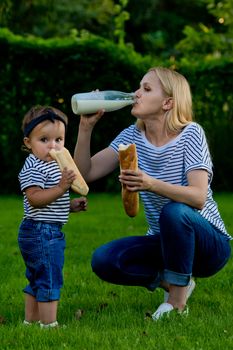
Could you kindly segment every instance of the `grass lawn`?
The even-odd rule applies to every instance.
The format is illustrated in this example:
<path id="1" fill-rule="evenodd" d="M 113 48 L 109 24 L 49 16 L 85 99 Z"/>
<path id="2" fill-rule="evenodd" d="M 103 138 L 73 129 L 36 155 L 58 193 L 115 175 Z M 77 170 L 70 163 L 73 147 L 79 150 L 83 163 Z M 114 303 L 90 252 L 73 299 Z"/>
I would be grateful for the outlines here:
<path id="1" fill-rule="evenodd" d="M 144 215 L 142 209 L 136 218 L 129 218 L 124 213 L 121 202 L 120 195 L 92 194 L 88 196 L 89 202 L 88 211 L 76 214 L 71 214 L 69 222 L 64 228 L 67 242 L 65 267 L 64 272 L 64 285 L 58 312 L 58 320 L 60 324 L 66 324 L 66 329 L 41 330 L 35 325 L 28 327 L 21 325 L 24 318 L 24 298 L 22 290 L 26 283 L 24 275 L 25 268 L 17 244 L 17 233 L 23 212 L 21 196 L 0 196 L 1 219 L 0 226 L 0 350 L 15 349 L 19 350 L 24 349 L 45 350 L 49 349 L 112 350 L 150 349 L 163 350 L 224 350 L 233 349 L 233 261 L 232 257 L 224 269 L 211 278 L 203 279 L 196 279 L 196 288 L 188 303 L 190 312 L 187 318 L 174 315 L 167 319 L 154 323 L 148 315 L 155 310 L 162 301 L 163 295 L 161 290 L 151 293 L 141 287 L 126 287 L 108 284 L 98 279 L 91 270 L 90 263 L 92 253 L 95 248 L 110 240 L 129 235 L 137 235 L 144 234 L 146 230 Z M 230 233 L 233 234 L 233 193 L 223 193 L 215 195 L 220 211 Z"/>

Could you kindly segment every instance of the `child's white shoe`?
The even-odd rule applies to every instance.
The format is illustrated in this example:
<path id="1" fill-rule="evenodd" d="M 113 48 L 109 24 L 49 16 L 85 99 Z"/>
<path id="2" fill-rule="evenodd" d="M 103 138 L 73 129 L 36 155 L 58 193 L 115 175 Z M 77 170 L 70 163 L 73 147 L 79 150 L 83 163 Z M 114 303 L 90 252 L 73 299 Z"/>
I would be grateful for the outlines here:
<path id="1" fill-rule="evenodd" d="M 42 329 L 57 328 L 58 326 L 58 322 L 57 321 L 47 324 L 40 323 L 40 328 Z"/>

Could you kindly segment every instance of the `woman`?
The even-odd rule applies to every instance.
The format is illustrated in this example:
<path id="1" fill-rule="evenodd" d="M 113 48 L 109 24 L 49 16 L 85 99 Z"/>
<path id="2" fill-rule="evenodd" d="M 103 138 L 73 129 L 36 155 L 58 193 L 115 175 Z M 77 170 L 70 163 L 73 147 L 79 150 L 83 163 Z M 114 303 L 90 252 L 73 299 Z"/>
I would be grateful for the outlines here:
<path id="1" fill-rule="evenodd" d="M 151 290 L 161 287 L 168 292 L 163 303 L 151 317 L 156 320 L 176 309 L 180 313 L 187 313 L 186 301 L 195 286 L 191 277 L 205 277 L 213 275 L 223 268 L 230 256 L 230 236 L 227 232 L 212 196 L 211 181 L 213 176 L 211 159 L 205 135 L 201 126 L 192 121 L 192 100 L 189 84 L 181 74 L 166 68 L 156 67 L 149 70 L 142 79 L 139 88 L 135 93 L 135 101 L 131 113 L 137 119 L 136 124 L 125 129 L 114 139 L 108 147 L 91 157 L 90 152 L 90 143 L 92 131 L 96 122 L 102 117 L 104 110 L 90 117 L 81 116 L 77 144 L 75 150 L 75 160 L 86 181 L 90 182 L 109 174 L 119 165 L 118 152 L 119 144 L 135 143 L 137 148 L 139 167 L 138 171 L 127 170 L 121 171 L 119 178 L 121 183 L 126 185 L 129 191 L 139 191 L 148 223 L 147 235 L 122 238 L 103 245 L 94 252 L 92 263 L 93 271 L 103 280 L 117 284 L 143 286 Z"/>

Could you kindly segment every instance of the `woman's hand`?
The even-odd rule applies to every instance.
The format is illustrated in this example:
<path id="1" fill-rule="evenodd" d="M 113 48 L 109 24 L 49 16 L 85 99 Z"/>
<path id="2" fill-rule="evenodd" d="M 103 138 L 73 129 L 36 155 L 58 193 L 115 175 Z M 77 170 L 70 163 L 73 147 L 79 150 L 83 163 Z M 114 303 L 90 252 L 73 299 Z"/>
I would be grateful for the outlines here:
<path id="1" fill-rule="evenodd" d="M 91 115 L 90 114 L 86 115 L 81 115 L 80 118 L 80 125 L 83 130 L 86 130 L 93 129 L 95 125 L 103 115 L 105 111 L 104 110 L 100 110 L 96 113 Z"/>
<path id="2" fill-rule="evenodd" d="M 71 199 L 70 206 L 70 212 L 75 212 L 86 211 L 87 209 L 87 201 L 86 197 L 79 197 L 81 198 L 76 198 L 72 200 Z"/>
<path id="3" fill-rule="evenodd" d="M 122 184 L 126 186 L 127 190 L 132 191 L 150 191 L 150 190 L 152 186 L 152 182 L 153 178 L 142 171 L 141 170 L 135 171 L 131 170 L 127 169 L 129 170 L 122 170 L 120 176 L 119 174 L 119 179 Z"/>
<path id="4" fill-rule="evenodd" d="M 184 203 L 200 210 L 202 209 L 205 203 L 207 195 L 208 185 L 208 174 L 206 170 L 199 169 L 201 170 L 195 170 L 189 171 L 187 175 L 188 181 L 188 186 L 178 185 L 166 182 L 150 176 L 140 170 L 136 171 L 130 170 L 122 170 L 119 179 L 122 184 L 126 186 L 129 191 L 148 191 L 153 192 L 161 196 L 171 199 L 171 200 Z"/>

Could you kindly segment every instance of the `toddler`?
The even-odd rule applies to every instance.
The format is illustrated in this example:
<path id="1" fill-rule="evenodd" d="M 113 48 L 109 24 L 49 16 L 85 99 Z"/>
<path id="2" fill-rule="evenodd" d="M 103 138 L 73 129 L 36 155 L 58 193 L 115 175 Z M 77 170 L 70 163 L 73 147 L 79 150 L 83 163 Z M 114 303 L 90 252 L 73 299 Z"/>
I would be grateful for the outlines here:
<path id="1" fill-rule="evenodd" d="M 19 174 L 20 187 L 24 197 L 24 216 L 19 229 L 18 240 L 20 250 L 26 266 L 26 274 L 29 284 L 24 288 L 25 298 L 25 317 L 24 324 L 28 325 L 34 322 L 39 322 L 41 328 L 50 328 L 58 326 L 57 317 L 57 309 L 60 296 L 60 290 L 63 284 L 63 278 L 62 271 L 64 263 L 65 237 L 61 227 L 68 221 L 69 212 L 85 211 L 87 207 L 87 201 L 85 197 L 76 198 L 70 201 L 69 189 L 75 177 L 74 172 L 65 168 L 62 174 L 59 168 L 57 162 L 52 159 L 49 153 L 50 149 L 61 150 L 64 146 L 68 118 L 64 113 L 54 107 L 46 106 L 34 106 L 25 114 L 22 124 L 24 148 L 30 153 L 26 159 L 22 169 Z"/>

